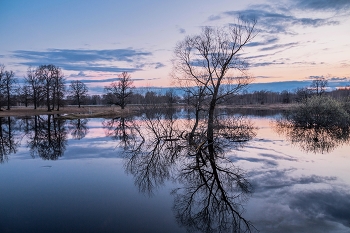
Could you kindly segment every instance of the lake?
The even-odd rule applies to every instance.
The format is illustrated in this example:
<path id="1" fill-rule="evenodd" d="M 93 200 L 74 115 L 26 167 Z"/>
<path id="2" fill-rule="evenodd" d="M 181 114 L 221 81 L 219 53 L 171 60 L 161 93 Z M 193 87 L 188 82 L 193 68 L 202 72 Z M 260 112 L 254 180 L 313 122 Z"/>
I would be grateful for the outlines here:
<path id="1" fill-rule="evenodd" d="M 148 121 L 139 116 L 132 119 L 94 119 L 58 120 L 51 116 L 41 116 L 24 118 L 1 118 L 0 141 L 0 232 L 195 232 L 234 232 L 234 224 L 251 224 L 250 231 L 270 232 L 350 232 L 350 148 L 348 136 L 335 136 L 331 133 L 282 130 L 277 127 L 275 120 L 279 118 L 279 114 L 245 114 L 254 128 L 249 134 L 249 140 L 240 140 L 215 148 L 217 157 L 213 162 L 191 154 L 177 139 L 169 136 L 161 140 L 153 140 L 152 133 L 162 135 L 175 125 L 177 129 L 186 128 L 189 121 L 185 111 L 176 112 L 176 120 L 172 117 L 158 121 Z M 145 130 L 150 124 L 159 131 L 150 132 Z M 145 138 L 137 136 L 141 132 Z M 250 189 L 246 194 L 242 189 Z"/>

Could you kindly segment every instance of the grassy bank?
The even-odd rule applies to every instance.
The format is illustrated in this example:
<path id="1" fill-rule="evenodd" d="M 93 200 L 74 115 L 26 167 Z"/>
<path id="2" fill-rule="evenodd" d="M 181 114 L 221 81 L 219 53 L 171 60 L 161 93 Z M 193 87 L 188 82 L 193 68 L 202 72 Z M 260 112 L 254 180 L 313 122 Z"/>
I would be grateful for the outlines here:
<path id="1" fill-rule="evenodd" d="M 83 106 L 79 109 L 77 106 L 73 106 L 61 107 L 59 111 L 55 110 L 49 111 L 45 108 L 34 109 L 31 107 L 12 107 L 11 110 L 4 110 L 0 111 L 0 117 L 13 116 L 28 116 L 39 115 L 54 114 L 58 114 L 62 115 L 67 114 L 66 118 L 71 117 L 71 118 L 96 117 L 102 117 L 121 116 L 133 114 L 136 112 L 138 112 L 141 107 L 144 109 L 145 105 L 134 105 L 130 106 L 127 106 L 126 109 L 122 110 L 117 106 Z M 294 104 L 268 104 L 264 105 L 224 105 L 218 107 L 220 108 L 237 109 L 246 109 L 269 110 L 286 110 L 291 108 Z M 182 104 L 175 107 L 184 107 Z M 150 109 L 154 107 L 154 105 L 150 105 Z"/>

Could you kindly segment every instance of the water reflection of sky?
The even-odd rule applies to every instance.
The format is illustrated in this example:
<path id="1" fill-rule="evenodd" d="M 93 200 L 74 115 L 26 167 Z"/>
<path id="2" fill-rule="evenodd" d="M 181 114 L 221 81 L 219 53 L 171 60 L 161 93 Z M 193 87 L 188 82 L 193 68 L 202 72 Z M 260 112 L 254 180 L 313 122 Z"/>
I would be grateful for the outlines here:
<path id="1" fill-rule="evenodd" d="M 248 146 L 233 154 L 231 159 L 239 164 L 247 170 L 255 191 L 247 206 L 247 218 L 254 222 L 256 227 L 263 232 L 349 232 L 350 224 L 350 173 L 348 168 L 350 164 L 349 145 L 341 146 L 330 153 L 319 154 L 303 152 L 297 147 L 286 141 L 281 136 L 274 133 L 270 126 L 270 119 L 255 119 L 255 123 L 260 129 L 256 137 Z"/>
<path id="2" fill-rule="evenodd" d="M 173 198 L 169 193 L 176 185 L 168 181 L 150 197 L 144 194 L 140 194 L 132 176 L 125 173 L 125 162 L 123 158 L 122 151 L 117 142 L 106 135 L 101 123 L 101 118 L 88 121 L 89 133 L 80 141 L 68 136 L 68 142 L 64 154 L 55 161 L 33 158 L 29 155 L 25 137 L 21 140 L 21 144 L 16 154 L 9 155 L 8 162 L 0 165 L 0 232 L 149 232 L 177 232 L 186 231 L 177 225 L 172 210 Z M 246 171 L 255 191 L 247 203 L 244 215 L 261 232 L 349 232 L 350 226 L 350 166 L 349 145 L 342 145 L 329 153 L 319 154 L 303 152 L 297 146 L 293 145 L 271 129 L 271 118 L 254 117 L 253 122 L 259 129 L 255 138 L 245 146 L 226 154 L 232 162 Z"/>

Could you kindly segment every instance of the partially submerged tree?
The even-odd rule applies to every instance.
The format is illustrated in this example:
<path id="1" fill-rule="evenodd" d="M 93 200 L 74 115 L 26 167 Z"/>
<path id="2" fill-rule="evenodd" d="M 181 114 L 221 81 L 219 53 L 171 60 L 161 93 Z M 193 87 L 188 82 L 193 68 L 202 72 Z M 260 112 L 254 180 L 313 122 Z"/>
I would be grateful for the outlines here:
<path id="1" fill-rule="evenodd" d="M 247 64 L 239 56 L 244 46 L 254 38 L 254 30 L 256 21 L 249 22 L 238 19 L 238 22 L 229 26 L 221 28 L 204 27 L 200 35 L 189 36 L 177 44 L 174 52 L 175 58 L 173 62 L 174 71 L 173 78 L 181 87 L 198 87 L 199 90 L 205 90 L 205 93 L 208 97 L 208 107 L 206 108 L 208 116 L 208 127 L 207 136 L 208 144 L 213 143 L 214 114 L 217 104 L 221 103 L 228 97 L 238 93 L 243 90 L 252 82 L 252 78 L 247 71 Z"/>
<path id="2" fill-rule="evenodd" d="M 69 91 L 71 96 L 75 99 L 78 104 L 79 108 L 80 108 L 82 101 L 87 95 L 88 91 L 88 87 L 82 82 L 78 80 L 74 80 L 76 81 L 71 81 L 71 83 L 69 87 Z"/>
<path id="3" fill-rule="evenodd" d="M 119 81 L 113 82 L 108 86 L 105 86 L 105 91 L 107 92 L 107 96 L 115 97 L 114 103 L 124 109 L 128 102 L 128 98 L 131 96 L 133 87 L 133 82 L 131 79 L 131 75 L 127 72 L 123 72 L 122 74 L 118 75 L 119 77 Z"/>

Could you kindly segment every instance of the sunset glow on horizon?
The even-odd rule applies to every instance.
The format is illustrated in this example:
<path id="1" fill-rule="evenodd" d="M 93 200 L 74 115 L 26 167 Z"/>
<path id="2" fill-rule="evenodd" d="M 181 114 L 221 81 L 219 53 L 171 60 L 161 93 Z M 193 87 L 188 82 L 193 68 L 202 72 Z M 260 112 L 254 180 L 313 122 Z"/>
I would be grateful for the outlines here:
<path id="1" fill-rule="evenodd" d="M 0 27 L 3 34 L 0 46 L 0 64 L 4 64 L 7 70 L 13 70 L 17 78 L 23 78 L 29 66 L 36 67 L 43 64 L 53 64 L 62 68 L 68 82 L 75 80 L 85 81 L 92 93 L 103 93 L 103 87 L 116 80 L 121 72 L 126 71 L 130 73 L 136 87 L 171 87 L 170 75 L 172 67 L 173 50 L 177 43 L 189 35 L 199 34 L 203 26 L 224 26 L 234 23 L 238 16 L 248 20 L 257 19 L 256 35 L 252 42 L 245 47 L 240 56 L 250 64 L 249 72 L 255 77 L 254 83 L 280 82 L 281 88 L 289 81 L 304 81 L 314 77 L 327 77 L 331 86 L 334 81 L 334 86 L 345 86 L 350 84 L 350 0 L 291 0 L 277 1 L 265 0 L 240 2 L 224 0 L 214 2 L 192 1 L 123 1 L 67 1 L 57 0 L 53 1 L 35 0 L 31 1 L 19 0 L 2 0 L 0 4 L 2 11 L 0 18 Z"/>

